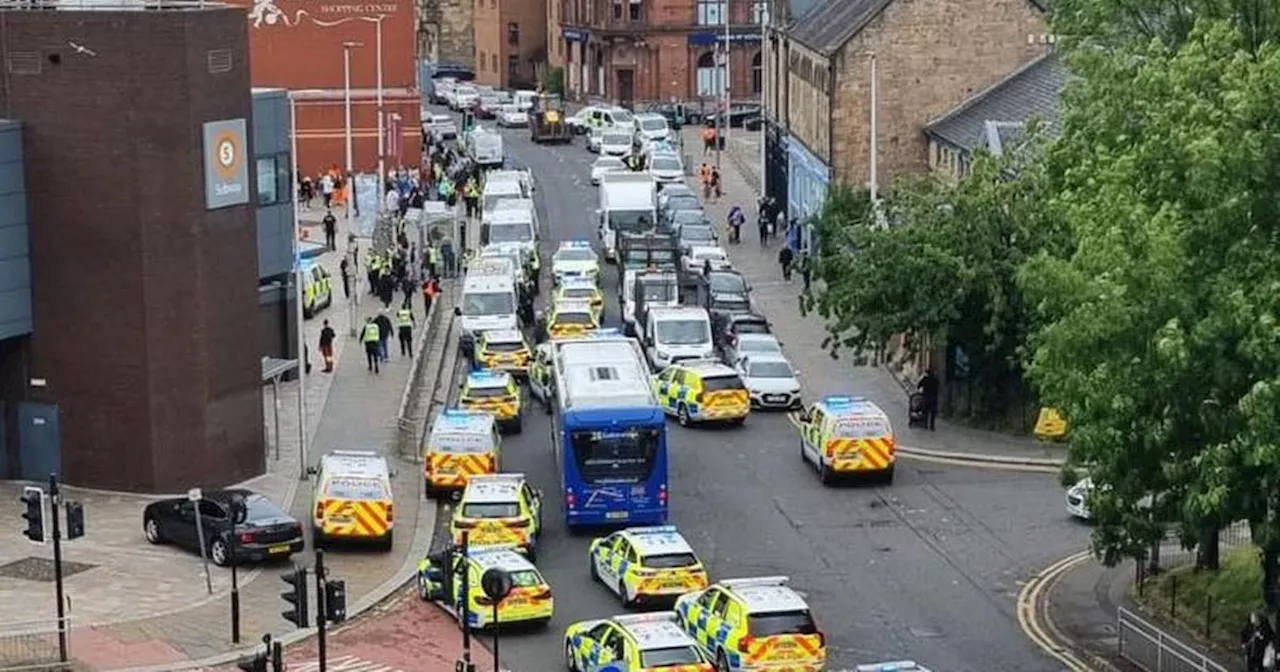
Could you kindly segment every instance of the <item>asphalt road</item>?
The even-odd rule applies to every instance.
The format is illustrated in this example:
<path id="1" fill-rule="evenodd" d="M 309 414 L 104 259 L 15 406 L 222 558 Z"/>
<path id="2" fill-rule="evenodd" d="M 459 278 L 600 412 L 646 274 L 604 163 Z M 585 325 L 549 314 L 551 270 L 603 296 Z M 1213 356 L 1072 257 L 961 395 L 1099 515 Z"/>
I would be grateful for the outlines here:
<path id="1" fill-rule="evenodd" d="M 806 596 L 827 638 L 830 670 L 886 660 L 912 659 L 936 670 L 967 672 L 1054 670 L 1057 666 L 1038 652 L 1017 628 L 1014 606 L 1020 578 L 1084 546 L 1088 532 L 1064 516 L 1061 490 L 1053 476 L 899 462 L 893 486 L 822 487 L 812 469 L 799 460 L 797 435 L 785 415 L 753 413 L 742 429 L 685 429 L 669 423 L 671 518 L 707 564 L 713 579 L 783 574 Z M 535 404 L 525 412 L 524 434 L 506 437 L 503 446 L 504 471 L 524 473 L 548 494 L 544 535 L 538 563 L 556 595 L 556 617 L 546 631 L 514 635 L 502 644 L 507 667 L 525 672 L 563 669 L 563 631 L 569 623 L 623 612 L 613 592 L 589 580 L 587 554 L 590 537 L 569 537 L 563 526 L 549 420 Z M 589 167 L 594 158 L 578 141 L 568 146 L 534 146 L 524 130 L 505 131 L 508 159 L 534 172 L 544 236 L 544 260 L 561 240 L 596 240 L 592 219 L 598 194 L 589 182 Z M 614 270 L 609 266 L 604 277 L 607 319 L 617 322 Z M 438 519 L 447 525 L 447 509 Z"/>

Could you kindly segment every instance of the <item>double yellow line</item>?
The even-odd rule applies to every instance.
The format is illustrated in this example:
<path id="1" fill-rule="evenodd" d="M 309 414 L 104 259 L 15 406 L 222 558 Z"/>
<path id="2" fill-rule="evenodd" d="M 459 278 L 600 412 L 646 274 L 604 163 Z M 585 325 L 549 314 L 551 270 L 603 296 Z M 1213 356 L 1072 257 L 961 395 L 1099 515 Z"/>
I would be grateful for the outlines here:
<path id="1" fill-rule="evenodd" d="M 1061 577 L 1075 567 L 1090 559 L 1092 553 L 1085 551 L 1067 557 L 1049 566 L 1030 579 L 1021 589 L 1017 598 L 1016 611 L 1019 627 L 1036 646 L 1061 663 L 1071 672 L 1092 672 L 1095 668 L 1077 656 L 1063 642 L 1068 641 L 1047 616 L 1047 594 Z"/>

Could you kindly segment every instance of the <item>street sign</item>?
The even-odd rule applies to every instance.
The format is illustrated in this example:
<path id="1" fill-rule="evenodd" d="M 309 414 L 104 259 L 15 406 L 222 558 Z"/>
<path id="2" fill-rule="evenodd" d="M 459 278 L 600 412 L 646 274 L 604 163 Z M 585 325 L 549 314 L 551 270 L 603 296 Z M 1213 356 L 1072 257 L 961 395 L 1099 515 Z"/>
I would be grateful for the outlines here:
<path id="1" fill-rule="evenodd" d="M 199 488 L 193 488 L 188 491 L 187 496 L 188 500 L 192 502 L 199 502 L 202 498 L 202 490 Z"/>

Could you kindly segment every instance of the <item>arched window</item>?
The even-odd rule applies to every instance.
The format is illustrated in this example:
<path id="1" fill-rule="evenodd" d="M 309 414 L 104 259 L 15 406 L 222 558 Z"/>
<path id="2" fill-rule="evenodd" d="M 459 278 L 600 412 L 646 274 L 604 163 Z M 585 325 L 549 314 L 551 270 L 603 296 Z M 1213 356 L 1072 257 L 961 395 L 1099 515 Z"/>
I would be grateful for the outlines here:
<path id="1" fill-rule="evenodd" d="M 723 71 L 723 66 L 718 66 L 715 51 L 708 51 L 699 57 L 696 64 L 696 94 L 701 97 L 712 97 L 722 95 L 724 90 Z"/>
<path id="2" fill-rule="evenodd" d="M 762 55 L 762 52 L 758 52 L 752 59 L 751 71 L 752 75 L 751 82 L 751 90 L 754 95 L 760 95 L 763 90 Z"/>

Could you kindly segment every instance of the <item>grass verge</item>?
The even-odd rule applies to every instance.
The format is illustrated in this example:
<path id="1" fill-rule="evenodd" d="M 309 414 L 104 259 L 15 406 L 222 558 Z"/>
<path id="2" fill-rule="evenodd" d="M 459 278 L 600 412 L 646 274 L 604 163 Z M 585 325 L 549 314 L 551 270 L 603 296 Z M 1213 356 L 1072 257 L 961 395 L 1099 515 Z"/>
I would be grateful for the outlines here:
<path id="1" fill-rule="evenodd" d="M 1261 571 L 1256 550 L 1250 547 L 1224 552 L 1218 572 L 1198 571 L 1193 567 L 1180 567 L 1148 580 L 1140 596 L 1135 589 L 1134 600 L 1149 612 L 1179 627 L 1195 640 L 1233 654 L 1239 651 L 1239 634 L 1251 612 L 1261 610 L 1264 606 L 1261 594 Z"/>

